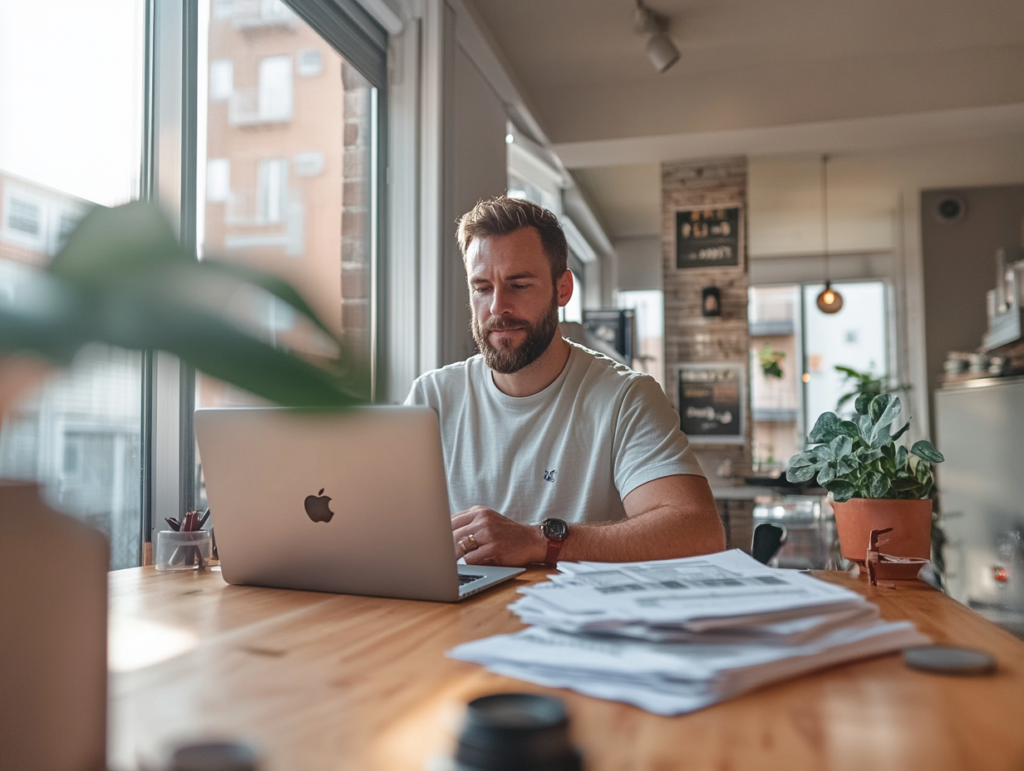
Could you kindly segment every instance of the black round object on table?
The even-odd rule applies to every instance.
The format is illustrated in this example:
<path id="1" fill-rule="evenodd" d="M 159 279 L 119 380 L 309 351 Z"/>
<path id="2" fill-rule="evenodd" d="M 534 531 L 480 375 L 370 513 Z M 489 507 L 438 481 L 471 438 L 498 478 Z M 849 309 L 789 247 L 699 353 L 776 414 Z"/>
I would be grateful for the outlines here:
<path id="1" fill-rule="evenodd" d="M 989 654 L 980 650 L 950 646 L 922 646 L 904 650 L 904 662 L 910 668 L 933 673 L 959 675 L 981 675 L 994 673 L 996 669 L 996 660 Z"/>
<path id="2" fill-rule="evenodd" d="M 468 704 L 464 727 L 459 738 L 455 758 L 455 768 L 462 771 L 580 771 L 582 764 L 580 753 L 570 743 L 568 732 L 569 719 L 563 704 L 559 699 L 540 695 L 517 693 L 502 693 L 477 698 Z"/>
<path id="3" fill-rule="evenodd" d="M 259 758 L 256 751 L 249 745 L 241 742 L 223 741 L 211 741 L 180 746 L 173 753 L 170 765 L 171 771 L 257 771 Z"/>

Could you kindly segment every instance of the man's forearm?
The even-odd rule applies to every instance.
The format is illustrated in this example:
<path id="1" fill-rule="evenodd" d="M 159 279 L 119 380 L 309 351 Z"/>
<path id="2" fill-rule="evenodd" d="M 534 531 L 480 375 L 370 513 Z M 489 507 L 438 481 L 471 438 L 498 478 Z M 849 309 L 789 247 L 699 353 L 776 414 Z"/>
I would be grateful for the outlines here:
<path id="1" fill-rule="evenodd" d="M 724 530 L 709 486 L 703 476 L 677 475 L 653 480 L 636 488 L 623 499 L 627 519 L 606 524 L 570 524 L 568 536 L 563 542 L 557 559 L 561 561 L 625 562 L 677 558 L 721 551 L 726 545 Z M 489 508 L 477 506 L 452 515 L 452 524 L 457 554 L 471 564 L 518 566 L 541 563 L 545 560 L 549 545 L 539 526 L 516 522 Z"/>
<path id="2" fill-rule="evenodd" d="M 620 521 L 607 524 L 579 524 L 570 526 L 570 533 L 559 554 L 559 561 L 585 561 L 622 562 L 678 558 L 722 551 L 726 546 L 725 533 L 717 511 L 704 509 L 682 511 L 672 506 L 666 506 Z"/>

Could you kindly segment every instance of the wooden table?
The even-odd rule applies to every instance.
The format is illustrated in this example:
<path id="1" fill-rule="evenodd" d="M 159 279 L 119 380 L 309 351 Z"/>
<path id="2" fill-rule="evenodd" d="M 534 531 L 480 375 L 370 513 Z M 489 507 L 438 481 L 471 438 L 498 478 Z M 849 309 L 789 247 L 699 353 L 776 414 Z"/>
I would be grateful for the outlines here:
<path id="1" fill-rule="evenodd" d="M 542 688 L 490 674 L 479 666 L 447 659 L 443 653 L 460 642 L 523 628 L 507 607 L 517 587 L 546 577 L 540 569 L 458 605 L 380 599 L 228 586 L 217 572 L 163 574 L 141 568 L 111 573 L 111 763 L 114 770 L 142 767 L 170 741 L 215 736 L 250 739 L 262 746 L 266 771 L 363 771 L 438 768 L 437 761 L 451 751 L 465 701 L 484 693 L 513 690 L 555 693 L 567 703 L 588 771 L 694 769 L 796 769 L 871 771 L 886 769 L 1024 769 L 1024 644 L 965 607 L 918 582 L 901 582 L 896 590 L 877 588 L 843 574 L 818 573 L 819 577 L 857 589 L 879 605 L 886 619 L 910 619 L 934 641 L 983 648 L 996 656 L 1000 668 L 995 676 L 970 678 L 932 675 L 905 669 L 898 654 L 852 664 L 773 686 L 684 717 L 660 718 L 630 706 Z"/>

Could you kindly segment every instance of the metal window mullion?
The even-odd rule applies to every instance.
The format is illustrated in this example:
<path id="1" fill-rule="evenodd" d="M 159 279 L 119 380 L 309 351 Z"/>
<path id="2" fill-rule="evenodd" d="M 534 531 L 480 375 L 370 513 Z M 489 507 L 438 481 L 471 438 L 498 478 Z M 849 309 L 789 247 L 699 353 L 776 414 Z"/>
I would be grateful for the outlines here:
<path id="1" fill-rule="evenodd" d="M 197 216 L 199 191 L 197 184 L 199 149 L 198 144 L 198 67 L 199 9 L 197 0 L 185 0 L 182 15 L 182 74 L 181 119 L 182 124 L 180 217 L 179 236 L 182 244 L 193 259 L 197 259 Z M 193 417 L 195 406 L 195 368 L 181 361 L 179 371 L 179 503 L 179 516 L 195 507 L 194 471 L 196 462 Z"/>
<path id="2" fill-rule="evenodd" d="M 140 170 L 140 183 L 139 198 L 144 201 L 151 201 L 156 199 L 156 125 L 155 121 L 156 77 L 155 43 L 156 39 L 156 0 L 146 0 L 144 7 L 143 113 Z M 146 543 L 151 541 L 153 527 L 153 452 L 154 374 L 154 357 L 152 351 L 142 353 L 141 369 L 140 482 L 140 501 L 141 515 L 139 524 L 138 559 L 139 565 L 144 562 Z"/>
<path id="3" fill-rule="evenodd" d="M 143 196 L 161 204 L 171 217 L 186 248 L 194 252 L 196 240 L 197 111 L 198 3 L 194 0 L 149 0 L 148 42 L 147 157 L 143 178 Z M 167 516 L 179 517 L 192 500 L 193 441 L 191 431 L 191 406 L 194 402 L 194 378 L 189 368 L 167 353 L 151 353 L 147 355 L 144 373 L 144 528 L 149 541 Z"/>

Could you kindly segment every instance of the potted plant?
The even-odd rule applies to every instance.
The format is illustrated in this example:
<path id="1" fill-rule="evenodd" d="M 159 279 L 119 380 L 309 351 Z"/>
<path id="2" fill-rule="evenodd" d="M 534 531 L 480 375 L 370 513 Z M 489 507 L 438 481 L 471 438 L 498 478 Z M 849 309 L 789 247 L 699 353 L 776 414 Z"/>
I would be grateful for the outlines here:
<path id="1" fill-rule="evenodd" d="M 893 434 L 892 427 L 901 412 L 900 399 L 890 394 L 864 393 L 857 395 L 853 420 L 844 420 L 832 412 L 822 413 L 808 437 L 811 447 L 790 459 L 787 478 L 792 483 L 802 483 L 814 480 L 831 494 L 842 556 L 863 566 L 871 530 L 893 528 L 884 547 L 885 553 L 900 557 L 930 559 L 932 494 L 934 483 L 932 464 L 943 462 L 943 455 L 927 440 L 916 441 L 910 448 L 896 442 L 909 430 L 909 421 Z M 909 566 L 906 577 L 915 578 L 918 566 Z"/>
<path id="2" fill-rule="evenodd" d="M 85 344 L 97 342 L 130 349 L 168 351 L 202 371 L 278 404 L 309 407 L 343 407 L 367 401 L 365 371 L 290 284 L 242 265 L 194 258 L 179 245 L 173 231 L 157 207 L 139 202 L 111 209 L 95 208 L 83 220 L 45 270 L 4 265 L 5 292 L 0 294 L 0 415 L 12 406 L 22 391 L 58 367 L 67 366 Z M 0 569 L 0 619 L 14 633 L 0 636 L 0 727 L 0 767 L 65 770 L 106 767 L 106 721 L 107 545 L 104 536 L 81 522 L 53 511 L 40 499 L 37 484 L 0 481 L 0 526 L 10 547 Z M 306 357 L 274 344 L 226 310 L 228 298 L 238 290 L 265 292 L 292 307 L 334 357 Z"/>

